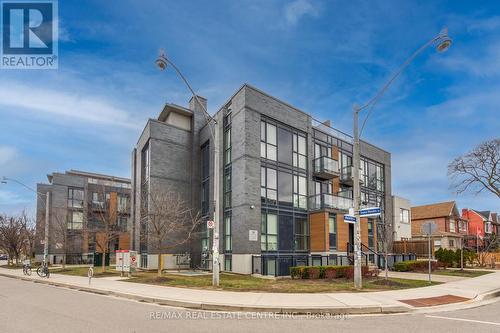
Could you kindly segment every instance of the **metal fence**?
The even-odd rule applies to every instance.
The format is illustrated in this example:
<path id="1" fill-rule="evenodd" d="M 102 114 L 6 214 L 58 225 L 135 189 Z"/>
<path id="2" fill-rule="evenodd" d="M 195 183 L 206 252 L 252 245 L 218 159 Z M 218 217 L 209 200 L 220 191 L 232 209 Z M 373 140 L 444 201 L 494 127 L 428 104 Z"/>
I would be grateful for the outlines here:
<path id="1" fill-rule="evenodd" d="M 353 265 L 353 256 L 344 254 L 316 255 L 305 254 L 303 255 L 297 254 L 289 255 L 283 254 L 269 255 L 252 255 L 252 273 L 256 274 L 276 276 L 286 276 L 290 275 L 290 267 L 301 266 L 344 266 Z M 362 265 L 372 265 L 376 266 L 380 269 L 384 269 L 385 259 L 382 254 L 366 253 L 362 253 Z M 395 263 L 403 261 L 416 260 L 415 254 L 388 254 L 387 259 L 389 269 L 392 269 Z"/>

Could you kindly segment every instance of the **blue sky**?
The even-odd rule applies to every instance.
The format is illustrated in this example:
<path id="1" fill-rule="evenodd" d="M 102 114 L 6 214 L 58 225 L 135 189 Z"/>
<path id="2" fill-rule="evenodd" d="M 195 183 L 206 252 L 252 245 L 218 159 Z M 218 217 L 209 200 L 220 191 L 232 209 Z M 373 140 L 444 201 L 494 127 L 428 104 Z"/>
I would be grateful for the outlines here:
<path id="1" fill-rule="evenodd" d="M 497 2 L 445 1 L 256 1 L 137 1 L 133 0 L 89 1 L 64 0 L 59 3 L 60 38 L 58 70 L 0 70 L 0 174 L 19 179 L 31 186 L 46 180 L 46 173 L 76 169 L 129 177 L 131 150 L 148 118 L 155 118 L 166 101 L 186 105 L 190 95 L 172 71 L 158 72 L 153 64 L 161 46 L 182 70 L 200 95 L 208 98 L 209 110 L 213 113 L 242 83 L 247 82 L 323 120 L 330 119 L 334 127 L 351 133 L 351 104 L 367 101 L 410 54 L 446 26 L 455 43 L 447 53 L 439 54 L 430 49 L 412 63 L 376 107 L 364 133 L 364 138 L 392 153 L 393 193 L 409 198 L 414 205 L 456 199 L 460 207 L 500 210 L 499 199 L 487 194 L 457 196 L 450 190 L 446 171 L 448 162 L 485 140 L 500 136 L 500 7 Z M 0 212 L 13 213 L 24 209 L 33 210 L 34 195 L 17 184 L 0 185 Z"/>

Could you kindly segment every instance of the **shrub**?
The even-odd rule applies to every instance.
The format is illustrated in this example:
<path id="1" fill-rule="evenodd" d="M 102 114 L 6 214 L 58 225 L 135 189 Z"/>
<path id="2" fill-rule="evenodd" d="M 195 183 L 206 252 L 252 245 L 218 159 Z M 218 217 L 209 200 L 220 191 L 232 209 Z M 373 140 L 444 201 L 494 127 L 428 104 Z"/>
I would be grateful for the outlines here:
<path id="1" fill-rule="evenodd" d="M 298 267 L 290 267 L 290 275 L 292 279 L 332 279 L 341 278 L 352 279 L 354 275 L 354 266 L 300 266 Z M 368 266 L 362 266 L 362 276 L 367 277 L 377 275 L 374 271 L 370 271 Z"/>
<path id="2" fill-rule="evenodd" d="M 416 260 L 412 261 L 407 261 L 395 263 L 393 268 L 395 271 L 406 272 L 410 271 L 413 272 L 424 272 L 428 271 L 428 261 L 419 261 Z M 431 261 L 431 270 L 435 270 L 438 266 L 437 262 L 433 261 L 432 263 Z"/>
<path id="3" fill-rule="evenodd" d="M 450 267 L 454 266 L 454 264 L 459 262 L 460 260 L 460 252 L 458 252 L 458 261 L 455 251 L 441 248 L 435 252 L 435 256 L 439 263 L 444 267 Z"/>
<path id="4" fill-rule="evenodd" d="M 308 278 L 311 279 L 319 279 L 320 277 L 320 267 L 316 266 L 317 267 L 308 267 Z"/>

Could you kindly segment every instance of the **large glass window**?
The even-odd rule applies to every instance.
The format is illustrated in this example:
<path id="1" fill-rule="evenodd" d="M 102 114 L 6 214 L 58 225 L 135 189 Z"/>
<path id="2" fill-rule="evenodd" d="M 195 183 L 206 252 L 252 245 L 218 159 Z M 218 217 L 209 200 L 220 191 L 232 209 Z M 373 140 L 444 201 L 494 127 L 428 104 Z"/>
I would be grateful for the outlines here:
<path id="1" fill-rule="evenodd" d="M 261 167 L 261 198 L 262 202 L 265 202 L 271 205 L 276 205 L 277 201 L 277 175 L 276 170 L 271 168 Z"/>
<path id="2" fill-rule="evenodd" d="M 292 174 L 283 171 L 279 171 L 278 174 L 278 200 L 280 205 L 291 206 L 292 206 L 292 194 L 293 188 L 292 183 L 293 179 L 292 178 Z"/>
<path id="3" fill-rule="evenodd" d="M 232 251 L 232 244 L 231 225 L 231 216 L 226 216 L 225 219 L 224 223 L 225 241 L 225 251 L 229 251 L 228 252 Z"/>
<path id="4" fill-rule="evenodd" d="M 70 211 L 68 217 L 68 219 L 67 228 L 73 230 L 81 230 L 83 227 L 83 212 L 75 211 Z"/>
<path id="5" fill-rule="evenodd" d="M 295 250 L 300 251 L 304 251 L 308 250 L 309 229 L 308 225 L 308 221 L 306 217 L 302 218 L 295 217 Z"/>
<path id="6" fill-rule="evenodd" d="M 337 249 L 337 221 L 336 216 L 337 215 L 333 214 L 329 216 L 329 245 L 330 249 Z"/>
<path id="7" fill-rule="evenodd" d="M 68 207 L 73 208 L 83 208 L 84 193 L 84 189 L 73 188 L 69 188 L 68 191 Z"/>
<path id="8" fill-rule="evenodd" d="M 306 138 L 300 135 L 294 133 L 293 138 L 293 166 L 305 169 L 307 168 L 307 157 Z"/>
<path id="9" fill-rule="evenodd" d="M 201 169 L 202 173 L 201 200 L 201 210 L 202 216 L 207 216 L 209 212 L 209 199 L 210 201 L 209 193 L 209 189 L 210 169 L 209 171 L 210 163 L 210 146 L 208 142 L 207 142 L 201 146 Z"/>
<path id="10" fill-rule="evenodd" d="M 232 155 L 231 136 L 231 128 L 227 128 L 224 134 L 224 157 L 225 165 L 231 163 Z"/>
<path id="11" fill-rule="evenodd" d="M 278 161 L 286 164 L 291 165 L 292 163 L 292 134 L 289 130 L 282 128 L 278 128 Z"/>
<path id="12" fill-rule="evenodd" d="M 224 180 L 224 207 L 227 208 L 231 207 L 232 203 L 231 202 L 231 169 L 230 167 L 225 169 Z"/>
<path id="13" fill-rule="evenodd" d="M 276 126 L 263 121 L 261 124 L 261 157 L 271 160 L 276 161 L 277 157 L 277 139 Z"/>
<path id="14" fill-rule="evenodd" d="M 261 228 L 261 251 L 277 251 L 278 247 L 278 230 L 277 215 L 273 214 L 262 213 Z"/>
<path id="15" fill-rule="evenodd" d="M 141 153 L 141 163 L 142 161 L 141 168 L 141 174 L 142 184 L 144 184 L 148 182 L 150 175 L 150 158 L 149 141 L 144 147 Z"/>
<path id="16" fill-rule="evenodd" d="M 301 176 L 297 175 L 294 175 L 293 178 L 294 183 L 293 194 L 293 201 L 294 207 L 298 208 L 307 209 L 307 181 L 306 177 Z"/>

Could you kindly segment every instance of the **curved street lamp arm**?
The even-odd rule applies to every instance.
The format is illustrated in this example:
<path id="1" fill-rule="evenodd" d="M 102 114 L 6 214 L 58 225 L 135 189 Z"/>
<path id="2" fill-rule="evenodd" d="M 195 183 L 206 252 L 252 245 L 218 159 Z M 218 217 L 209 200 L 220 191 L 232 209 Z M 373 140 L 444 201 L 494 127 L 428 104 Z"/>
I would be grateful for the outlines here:
<path id="1" fill-rule="evenodd" d="M 166 56 L 162 54 L 158 57 L 173 67 L 176 72 L 186 85 L 192 94 L 198 104 L 199 104 L 203 111 L 206 118 L 207 122 L 213 121 L 215 125 L 217 122 L 208 112 L 205 106 L 200 101 L 198 97 L 185 77 L 175 64 L 166 57 Z"/>
<path id="2" fill-rule="evenodd" d="M 15 179 L 11 178 L 10 178 L 3 176 L 2 179 L 4 181 L 11 181 L 16 183 L 22 186 L 38 195 L 42 196 L 46 196 L 46 194 L 44 193 L 39 192 L 36 190 L 21 182 Z"/>
<path id="3" fill-rule="evenodd" d="M 433 44 L 437 41 L 443 38 L 445 35 L 441 32 L 438 36 L 434 37 L 418 49 L 408 58 L 405 61 L 386 83 L 373 98 L 368 101 L 367 103 L 360 107 L 355 107 L 356 111 L 359 112 L 369 107 L 370 107 L 369 111 L 364 119 L 360 130 L 359 137 L 361 137 L 364 128 L 367 120 L 372 112 L 374 106 L 378 101 L 384 94 L 391 85 L 417 56 L 427 48 Z"/>

